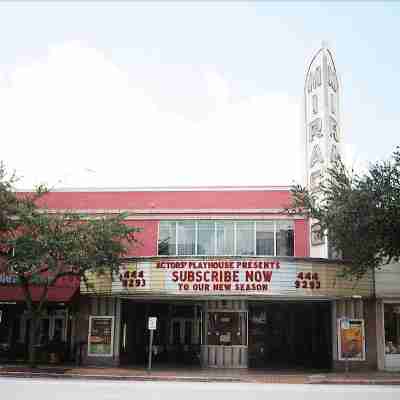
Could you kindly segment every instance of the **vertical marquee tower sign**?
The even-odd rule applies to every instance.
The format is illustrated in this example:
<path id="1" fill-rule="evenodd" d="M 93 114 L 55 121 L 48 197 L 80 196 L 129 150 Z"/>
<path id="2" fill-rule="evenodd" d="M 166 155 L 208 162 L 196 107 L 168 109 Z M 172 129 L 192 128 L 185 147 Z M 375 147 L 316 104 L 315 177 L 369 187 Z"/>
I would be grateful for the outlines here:
<path id="1" fill-rule="evenodd" d="M 317 191 L 326 171 L 341 154 L 340 122 L 339 107 L 340 88 L 332 54 L 324 42 L 321 48 L 312 59 L 307 71 L 304 90 L 305 134 L 305 166 L 307 187 L 313 191 Z M 311 228 L 311 236 L 310 257 L 328 258 L 328 242 L 326 238 L 322 238 Z"/>

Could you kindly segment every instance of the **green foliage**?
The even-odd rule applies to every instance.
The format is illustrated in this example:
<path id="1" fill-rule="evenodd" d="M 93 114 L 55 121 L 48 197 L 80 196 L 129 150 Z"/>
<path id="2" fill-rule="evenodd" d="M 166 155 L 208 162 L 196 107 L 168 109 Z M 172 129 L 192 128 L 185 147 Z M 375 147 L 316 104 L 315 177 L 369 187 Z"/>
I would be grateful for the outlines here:
<path id="1" fill-rule="evenodd" d="M 124 223 L 127 215 L 123 214 L 95 217 L 73 213 L 56 213 L 37 207 L 37 201 L 49 192 L 45 186 L 39 186 L 33 193 L 19 193 L 15 190 L 14 186 L 17 181 L 15 174 L 8 175 L 3 163 L 0 163 L 0 268 L 4 272 L 13 274 L 17 276 L 17 283 L 23 288 L 28 308 L 31 312 L 39 312 L 47 300 L 47 289 L 64 276 L 75 276 L 81 278 L 85 276 L 86 272 L 101 272 L 108 271 L 112 273 L 118 270 L 121 258 L 132 244 L 136 242 L 135 234 L 139 230 Z M 39 304 L 33 304 L 30 293 L 30 285 L 39 285 L 44 289 Z"/>
<path id="2" fill-rule="evenodd" d="M 389 160 L 380 162 L 370 165 L 368 172 L 359 176 L 346 168 L 340 160 L 331 168 L 327 172 L 325 179 L 314 192 L 299 185 L 292 187 L 293 202 L 287 212 L 306 215 L 316 221 L 316 228 L 323 232 L 329 232 L 329 243 L 337 253 L 349 262 L 349 266 L 345 272 L 357 277 L 363 276 L 365 272 L 378 268 L 382 265 L 399 259 L 400 255 L 400 152 L 398 148 Z"/>
<path id="3" fill-rule="evenodd" d="M 0 163 L 0 271 L 15 275 L 19 286 L 23 289 L 26 304 L 32 320 L 32 328 L 30 334 L 30 364 L 35 365 L 35 352 L 33 344 L 37 333 L 38 320 L 47 302 L 48 289 L 62 277 L 71 276 L 85 280 L 86 272 L 114 273 L 118 271 L 121 259 L 127 252 L 130 246 L 136 242 L 135 234 L 140 230 L 125 224 L 127 214 L 107 215 L 98 216 L 80 215 L 73 212 L 63 212 L 57 213 L 38 207 L 37 201 L 48 193 L 46 186 L 38 186 L 33 193 L 18 193 L 14 187 L 17 180 L 15 174 L 8 175 L 3 163 Z M 38 303 L 33 301 L 30 290 L 34 286 L 39 286 L 43 289 Z"/>

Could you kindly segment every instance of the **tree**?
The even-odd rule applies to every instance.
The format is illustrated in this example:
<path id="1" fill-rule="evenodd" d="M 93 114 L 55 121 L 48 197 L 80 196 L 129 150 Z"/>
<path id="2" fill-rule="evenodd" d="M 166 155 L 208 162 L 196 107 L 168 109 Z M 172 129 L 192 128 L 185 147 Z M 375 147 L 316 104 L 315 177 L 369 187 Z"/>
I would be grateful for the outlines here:
<path id="1" fill-rule="evenodd" d="M 359 175 L 347 169 L 340 159 L 328 170 L 325 178 L 316 190 L 310 190 L 299 185 L 293 186 L 291 190 L 293 198 L 293 202 L 288 209 L 289 212 L 302 214 L 317 221 L 313 228 L 320 232 L 328 232 L 329 243 L 340 256 L 349 263 L 343 273 L 360 278 L 368 271 L 374 270 L 389 262 L 398 261 L 400 256 L 400 152 L 398 147 L 389 160 L 377 162 L 371 165 L 366 173 Z"/>
<path id="2" fill-rule="evenodd" d="M 14 174 L 8 177 L 4 165 L 0 163 L 0 259 L 2 272 L 16 276 L 18 285 L 22 288 L 28 313 L 31 319 L 31 325 L 29 343 L 29 364 L 35 366 L 35 343 L 38 332 L 38 322 L 47 305 L 49 288 L 55 285 L 59 279 L 66 276 L 85 280 L 87 272 L 108 273 L 113 274 L 118 272 L 122 257 L 136 240 L 135 235 L 140 229 L 128 226 L 124 221 L 128 215 L 122 213 L 111 216 L 92 217 L 71 212 L 56 213 L 40 208 L 37 204 L 38 199 L 46 195 L 48 191 L 45 187 L 41 186 L 31 193 L 22 194 L 15 191 L 14 186 L 17 180 Z M 33 287 L 40 288 L 40 299 L 34 302 L 31 291 Z"/>

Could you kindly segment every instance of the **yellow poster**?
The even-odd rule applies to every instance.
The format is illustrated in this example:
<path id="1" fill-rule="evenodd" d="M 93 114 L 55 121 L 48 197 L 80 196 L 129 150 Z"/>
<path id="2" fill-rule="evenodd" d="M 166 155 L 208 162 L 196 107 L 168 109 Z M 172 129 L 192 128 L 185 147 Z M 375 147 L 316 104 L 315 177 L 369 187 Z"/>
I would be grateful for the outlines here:
<path id="1" fill-rule="evenodd" d="M 339 352 L 339 360 L 361 361 L 365 360 L 364 320 L 360 319 L 349 319 L 343 318 L 339 320 L 339 329 L 338 336 L 339 344 L 338 348 Z"/>

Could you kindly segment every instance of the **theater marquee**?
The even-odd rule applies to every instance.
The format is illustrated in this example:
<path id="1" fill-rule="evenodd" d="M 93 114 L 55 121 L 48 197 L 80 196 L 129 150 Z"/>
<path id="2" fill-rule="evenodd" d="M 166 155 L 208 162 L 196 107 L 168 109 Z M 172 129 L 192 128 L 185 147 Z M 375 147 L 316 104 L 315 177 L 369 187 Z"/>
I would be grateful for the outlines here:
<path id="1" fill-rule="evenodd" d="M 197 259 L 171 259 L 160 258 L 126 263 L 120 268 L 119 274 L 111 279 L 109 275 L 98 276 L 92 275 L 87 277 L 91 284 L 89 289 L 82 286 L 80 291 L 118 295 L 144 295 L 204 296 L 225 295 L 307 297 L 333 298 L 339 296 L 346 296 L 359 295 L 367 297 L 372 294 L 372 280 L 369 275 L 358 281 L 349 281 L 338 276 L 342 266 L 337 264 L 319 262 L 291 261 L 275 259 Z"/>

